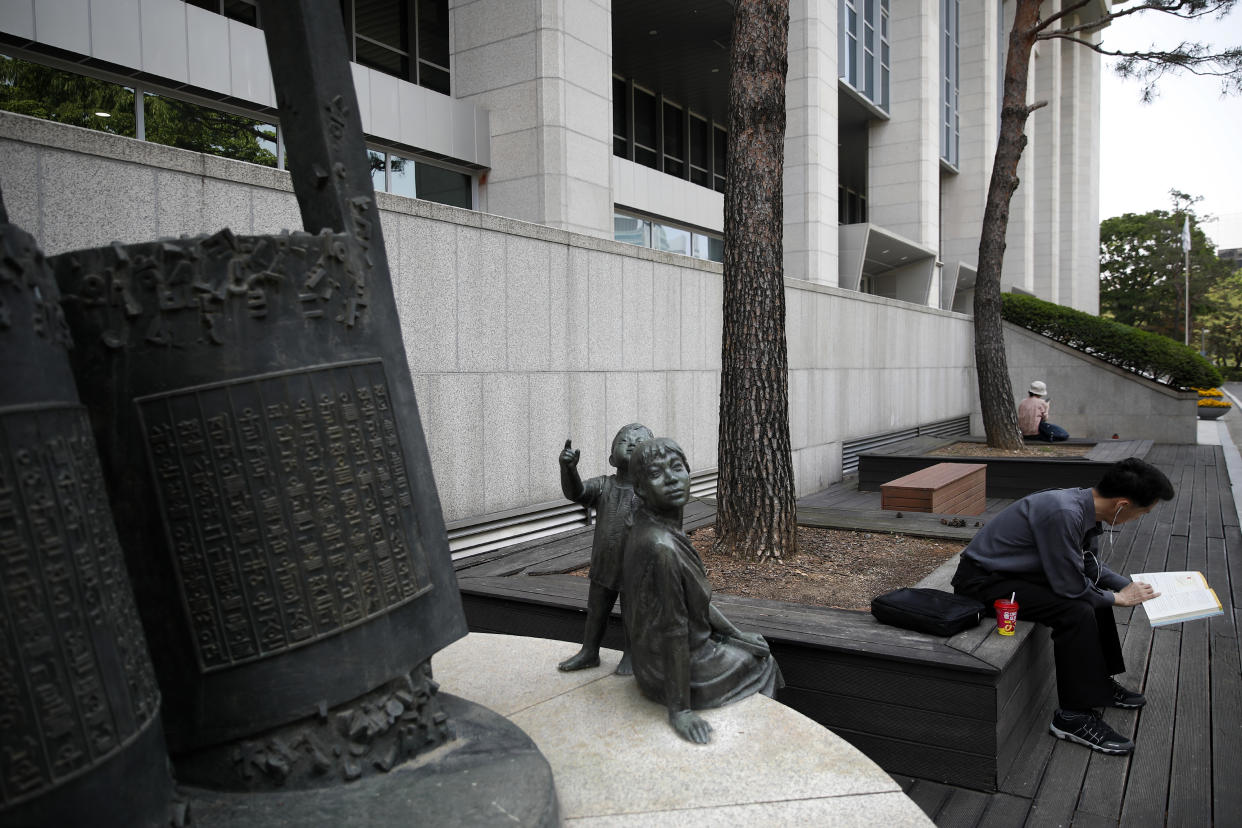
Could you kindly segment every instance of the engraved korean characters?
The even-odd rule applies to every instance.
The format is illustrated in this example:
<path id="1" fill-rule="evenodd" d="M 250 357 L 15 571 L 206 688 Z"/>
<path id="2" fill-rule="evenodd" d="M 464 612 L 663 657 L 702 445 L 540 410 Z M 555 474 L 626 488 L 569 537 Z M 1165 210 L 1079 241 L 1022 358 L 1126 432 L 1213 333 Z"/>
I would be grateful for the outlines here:
<path id="1" fill-rule="evenodd" d="M 374 360 L 297 370 L 137 399 L 160 506 L 201 668 L 204 672 L 268 656 L 326 637 L 411 601 L 430 586 L 423 550 L 409 548 L 405 539 L 418 536 L 403 525 L 411 504 L 410 487 L 381 362 Z"/>

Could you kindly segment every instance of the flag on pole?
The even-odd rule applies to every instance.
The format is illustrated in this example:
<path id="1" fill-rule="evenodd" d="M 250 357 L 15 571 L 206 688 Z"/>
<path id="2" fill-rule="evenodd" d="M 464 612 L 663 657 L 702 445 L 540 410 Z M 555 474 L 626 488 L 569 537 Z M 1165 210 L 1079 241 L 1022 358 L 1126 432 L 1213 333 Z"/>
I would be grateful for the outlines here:
<path id="1" fill-rule="evenodd" d="M 1184 224 L 1181 238 L 1183 252 L 1189 252 L 1191 248 L 1191 235 L 1188 214 L 1184 220 Z"/>

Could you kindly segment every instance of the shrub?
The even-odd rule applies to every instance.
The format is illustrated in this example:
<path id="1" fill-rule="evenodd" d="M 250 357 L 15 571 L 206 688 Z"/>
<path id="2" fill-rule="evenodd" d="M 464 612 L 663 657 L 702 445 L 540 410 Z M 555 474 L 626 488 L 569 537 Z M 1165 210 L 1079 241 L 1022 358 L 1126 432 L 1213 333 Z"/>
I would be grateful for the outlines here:
<path id="1" fill-rule="evenodd" d="M 1222 398 L 1222 393 L 1219 389 L 1213 388 L 1194 388 L 1200 398 Z"/>
<path id="2" fill-rule="evenodd" d="M 1025 295 L 1007 293 L 1002 295 L 1002 316 L 1005 320 L 1084 352 L 1118 367 L 1176 388 L 1215 387 L 1222 383 L 1220 372 L 1196 351 L 1168 338 Z"/>
<path id="3" fill-rule="evenodd" d="M 1222 407 L 1226 408 L 1231 407 L 1231 403 L 1227 401 L 1207 398 L 1201 398 L 1198 402 L 1198 407 L 1211 408 L 1218 408 Z"/>

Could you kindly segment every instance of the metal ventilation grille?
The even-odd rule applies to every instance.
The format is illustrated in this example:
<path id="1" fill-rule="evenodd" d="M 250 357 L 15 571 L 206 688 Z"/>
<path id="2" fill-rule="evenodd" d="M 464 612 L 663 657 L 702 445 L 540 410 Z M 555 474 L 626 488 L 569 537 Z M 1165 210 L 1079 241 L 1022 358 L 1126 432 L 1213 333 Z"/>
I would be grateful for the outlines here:
<path id="1" fill-rule="evenodd" d="M 914 427 L 865 437 L 843 442 L 842 453 L 842 474 L 846 475 L 856 472 L 858 467 L 858 457 L 862 453 L 918 436 L 956 436 L 969 434 L 969 415 L 962 416 Z"/>
<path id="2" fill-rule="evenodd" d="M 561 533 L 594 523 L 594 512 L 578 504 L 566 501 L 555 501 L 451 522 L 446 525 L 450 551 L 454 560 Z M 713 468 L 691 474 L 691 497 L 714 496 L 718 474 L 717 469 Z"/>

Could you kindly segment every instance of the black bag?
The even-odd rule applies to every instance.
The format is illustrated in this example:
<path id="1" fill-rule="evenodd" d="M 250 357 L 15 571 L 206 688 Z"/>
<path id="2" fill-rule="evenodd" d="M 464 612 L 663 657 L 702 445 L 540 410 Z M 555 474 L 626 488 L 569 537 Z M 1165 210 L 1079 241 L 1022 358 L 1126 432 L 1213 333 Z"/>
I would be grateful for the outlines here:
<path id="1" fill-rule="evenodd" d="M 871 612 L 875 618 L 883 623 L 934 635 L 947 637 L 978 625 L 987 612 L 985 605 L 975 599 L 940 590 L 927 588 L 902 588 L 874 598 L 871 603 Z"/>

